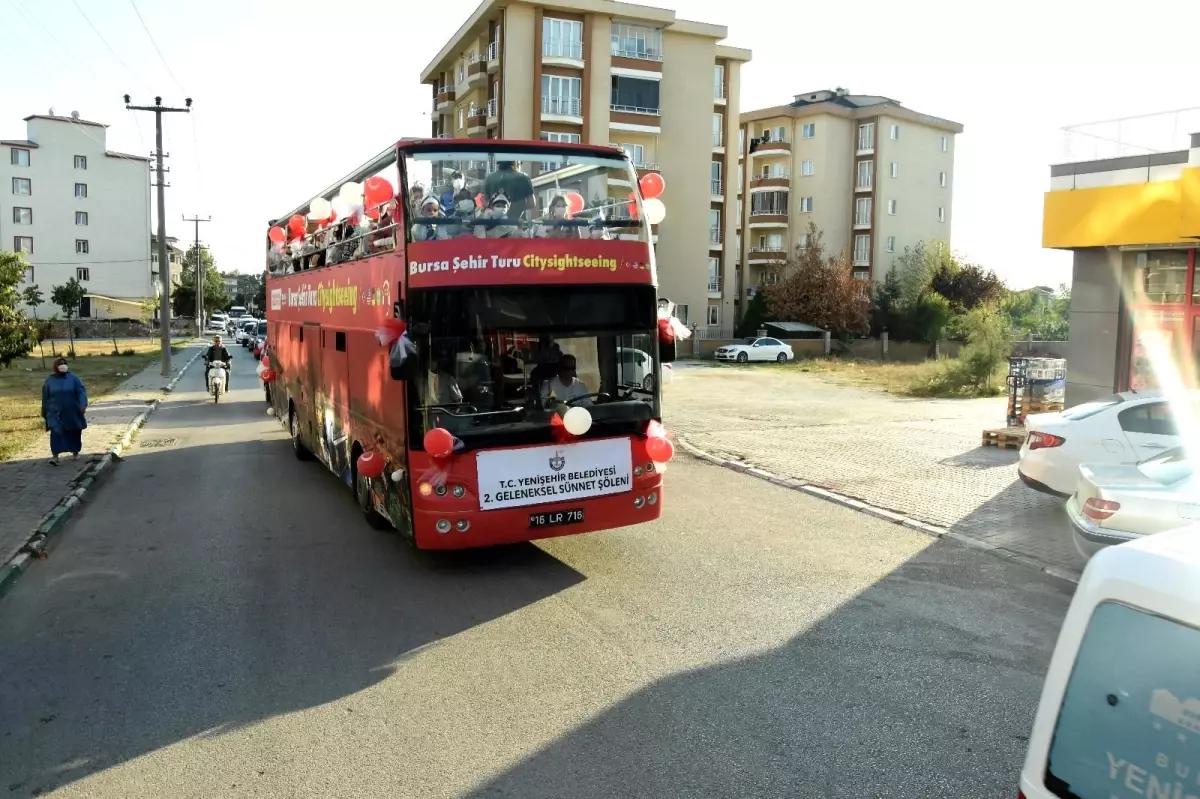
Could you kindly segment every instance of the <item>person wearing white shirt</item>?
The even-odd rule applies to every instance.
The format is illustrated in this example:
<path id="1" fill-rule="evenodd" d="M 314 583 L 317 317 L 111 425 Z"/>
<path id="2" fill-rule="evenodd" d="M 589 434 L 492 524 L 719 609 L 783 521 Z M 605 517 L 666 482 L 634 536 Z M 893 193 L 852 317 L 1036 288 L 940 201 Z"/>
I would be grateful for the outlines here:
<path id="1" fill-rule="evenodd" d="M 589 388 L 577 377 L 577 367 L 576 358 L 572 355 L 563 355 L 558 362 L 558 370 L 556 376 L 542 383 L 541 390 L 541 397 L 544 403 L 552 398 L 554 403 L 570 403 L 574 400 L 581 399 L 576 405 L 591 405 Z"/>

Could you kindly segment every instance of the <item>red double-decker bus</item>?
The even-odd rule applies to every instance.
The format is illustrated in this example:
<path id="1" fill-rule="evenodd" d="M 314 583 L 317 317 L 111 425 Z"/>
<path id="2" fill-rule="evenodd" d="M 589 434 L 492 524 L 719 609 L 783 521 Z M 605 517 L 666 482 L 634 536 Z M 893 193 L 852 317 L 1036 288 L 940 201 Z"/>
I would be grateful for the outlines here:
<path id="1" fill-rule="evenodd" d="M 356 186 L 396 186 L 399 194 L 376 212 L 359 207 L 327 224 L 309 222 L 297 240 L 280 245 L 274 228 L 269 243 L 267 287 L 270 401 L 291 435 L 297 457 L 318 459 L 353 489 L 364 516 L 375 526 L 396 528 L 418 548 L 443 549 L 475 547 L 601 530 L 655 520 L 662 510 L 662 464 L 672 452 L 662 433 L 660 398 L 662 364 L 673 359 L 674 345 L 659 346 L 655 258 L 635 170 L 619 149 L 545 142 L 438 139 L 402 141 L 272 225 L 353 205 Z M 419 176 L 424 184 L 423 197 L 413 187 Z"/>

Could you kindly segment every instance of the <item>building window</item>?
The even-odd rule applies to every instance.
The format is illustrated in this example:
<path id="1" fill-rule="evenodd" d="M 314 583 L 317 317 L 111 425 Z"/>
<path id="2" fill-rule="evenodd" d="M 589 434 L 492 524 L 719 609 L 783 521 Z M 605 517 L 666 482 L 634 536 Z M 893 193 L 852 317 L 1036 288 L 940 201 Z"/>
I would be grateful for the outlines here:
<path id="1" fill-rule="evenodd" d="M 575 117 L 581 116 L 581 78 L 543 75 L 542 80 L 542 109 L 543 113 Z"/>
<path id="2" fill-rule="evenodd" d="M 802 138 L 807 139 L 811 139 L 815 137 L 816 123 L 804 123 L 802 126 Z"/>
<path id="3" fill-rule="evenodd" d="M 745 128 L 739 128 L 738 135 L 738 150 L 739 154 L 743 154 L 745 151 Z"/>
<path id="4" fill-rule="evenodd" d="M 712 135 L 713 147 L 723 147 L 724 143 L 723 139 L 724 121 L 724 116 L 718 113 L 714 113 L 712 119 Z"/>
<path id="5" fill-rule="evenodd" d="M 948 152 L 948 137 L 944 136 L 941 136 L 940 143 L 940 148 L 942 152 Z"/>
<path id="6" fill-rule="evenodd" d="M 90 278 L 90 272 L 89 268 L 83 267 L 78 267 L 76 270 L 76 279 L 80 281 L 88 281 Z"/>
<path id="7" fill-rule="evenodd" d="M 458 127 L 461 131 L 465 126 L 465 108 L 461 106 L 458 109 Z"/>
<path id="8" fill-rule="evenodd" d="M 677 304 L 675 308 L 675 318 L 679 319 L 684 325 L 688 324 L 688 304 Z"/>
<path id="9" fill-rule="evenodd" d="M 1127 293 L 1133 305 L 1169 305 L 1184 304 L 1186 299 L 1188 256 L 1187 250 L 1164 250 L 1141 252 L 1125 252 L 1124 259 L 1126 277 L 1129 282 Z"/>
<path id="10" fill-rule="evenodd" d="M 809 247 L 809 234 L 805 233 L 798 236 L 796 245 L 798 250 L 807 250 Z"/>
<path id="11" fill-rule="evenodd" d="M 814 162 L 811 160 L 803 160 L 801 164 L 801 176 L 812 176 L 814 173 Z"/>
<path id="12" fill-rule="evenodd" d="M 774 129 L 773 140 L 779 142 L 784 142 L 788 141 L 787 132 L 787 126 L 776 126 Z"/>
<path id="13" fill-rule="evenodd" d="M 709 257 L 708 262 L 708 292 L 717 292 L 721 291 L 720 259 L 715 257 Z"/>
<path id="14" fill-rule="evenodd" d="M 751 216 L 762 215 L 786 215 L 788 211 L 788 192 L 778 191 L 766 191 L 751 194 Z"/>
<path id="15" fill-rule="evenodd" d="M 895 252 L 896 238 L 895 236 L 888 236 L 886 239 L 886 252 Z"/>
<path id="16" fill-rule="evenodd" d="M 709 305 L 707 308 L 707 324 L 710 326 L 720 326 L 720 305 Z"/>
<path id="17" fill-rule="evenodd" d="M 568 143 L 577 144 L 581 143 L 581 134 L 576 133 L 554 132 L 542 132 L 540 135 L 541 140 L 546 141 L 560 143 Z M 635 145 L 620 145 L 628 151 L 632 158 L 633 152 L 629 149 Z M 634 162 L 636 164 L 640 162 L 635 159 Z"/>
<path id="18" fill-rule="evenodd" d="M 725 80 L 725 67 L 721 64 L 714 65 L 714 98 L 718 100 L 726 99 Z"/>
<path id="19" fill-rule="evenodd" d="M 900 140 L 900 126 L 897 124 L 892 124 L 890 127 L 890 139 L 896 141 Z"/>
<path id="20" fill-rule="evenodd" d="M 83 212 L 77 211 L 75 214 L 75 224 L 78 226 L 87 226 L 89 223 L 89 219 L 88 212 Z"/>
<path id="21" fill-rule="evenodd" d="M 461 84 L 465 82 L 466 78 L 466 65 L 465 61 L 460 61 L 458 69 L 458 83 Z"/>
<path id="22" fill-rule="evenodd" d="M 76 254 L 89 254 L 89 245 L 88 240 L 77 239 L 75 242 L 75 248 Z"/>
<path id="23" fill-rule="evenodd" d="M 582 60 L 583 56 L 582 40 L 583 25 L 580 21 L 556 19 L 546 16 L 543 20 L 543 56 Z"/>
<path id="24" fill-rule="evenodd" d="M 11 148 L 11 164 L 15 166 L 27 167 L 30 166 L 30 149 Z"/>
<path id="25" fill-rule="evenodd" d="M 87 188 L 87 184 L 83 183 L 76 183 L 74 191 L 75 193 L 75 197 L 81 199 L 86 199 L 88 195 Z"/>
<path id="26" fill-rule="evenodd" d="M 858 151 L 870 151 L 874 149 L 874 123 L 868 123 L 858 126 Z"/>
<path id="27" fill-rule="evenodd" d="M 662 61 L 662 29 L 653 28 L 625 23 L 613 23 L 611 35 L 611 55 L 620 57 L 656 61 Z"/>
<path id="28" fill-rule="evenodd" d="M 744 185 L 744 168 L 743 164 L 739 162 L 737 169 L 737 185 L 739 193 Z"/>
<path id="29" fill-rule="evenodd" d="M 25 207 L 13 207 L 13 225 L 31 225 L 33 216 L 31 208 Z"/>
<path id="30" fill-rule="evenodd" d="M 942 188 L 946 187 L 947 183 L 947 176 L 945 172 L 939 172 L 939 183 Z"/>
<path id="31" fill-rule="evenodd" d="M 943 223 L 945 222 L 945 211 L 944 207 L 938 207 L 937 212 L 938 222 Z"/>
<path id="32" fill-rule="evenodd" d="M 894 198 L 887 201 L 887 211 L 889 215 L 896 215 L 897 211 L 897 202 Z"/>
<path id="33" fill-rule="evenodd" d="M 87 170 L 87 157 L 82 155 L 74 155 L 74 168 L 77 170 Z"/>
<path id="34" fill-rule="evenodd" d="M 620 112 L 642 113 L 656 115 L 660 114 L 660 82 L 658 81 L 618 76 L 611 76 L 610 106 L 612 110 Z M 577 84 L 579 79 L 572 78 Z"/>
<path id="35" fill-rule="evenodd" d="M 12 192 L 14 195 L 25 196 L 30 196 L 32 192 L 31 189 L 31 180 L 27 178 L 12 178 Z"/>
<path id="36" fill-rule="evenodd" d="M 33 237 L 17 236 L 14 239 L 14 245 L 13 250 L 18 253 L 22 252 L 32 254 L 34 251 L 34 242 Z"/>
<path id="37" fill-rule="evenodd" d="M 644 156 L 644 146 L 640 144 L 632 144 L 626 143 L 620 145 L 628 154 L 636 167 L 642 167 L 647 163 Z M 568 134 L 577 136 L 579 134 Z"/>
<path id="38" fill-rule="evenodd" d="M 857 161 L 856 188 L 863 189 L 869 189 L 872 187 L 873 169 L 873 161 L 867 160 Z"/>
<path id="39" fill-rule="evenodd" d="M 813 210 L 813 196 L 806 196 L 800 198 L 800 213 L 811 213 Z"/>
<path id="40" fill-rule="evenodd" d="M 854 223 L 856 226 L 863 225 L 871 225 L 872 212 L 872 199 L 869 197 L 855 199 L 855 214 Z"/>
<path id="41" fill-rule="evenodd" d="M 854 238 L 854 250 L 853 255 L 854 265 L 865 265 L 869 264 L 870 254 L 870 235 L 856 235 Z"/>
<path id="42" fill-rule="evenodd" d="M 721 243 L 721 218 L 720 211 L 716 209 L 709 209 L 709 216 L 710 243 Z"/>

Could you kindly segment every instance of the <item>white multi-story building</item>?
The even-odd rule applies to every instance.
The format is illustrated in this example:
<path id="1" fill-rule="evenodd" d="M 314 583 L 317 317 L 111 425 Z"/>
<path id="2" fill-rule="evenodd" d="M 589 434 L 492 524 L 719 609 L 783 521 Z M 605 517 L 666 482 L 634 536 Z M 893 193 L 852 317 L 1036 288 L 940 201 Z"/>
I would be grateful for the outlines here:
<path id="1" fill-rule="evenodd" d="M 31 266 L 25 282 L 39 285 L 48 303 L 52 289 L 75 276 L 89 292 L 80 309 L 80 318 L 138 317 L 142 301 L 157 294 L 152 281 L 150 246 L 150 159 L 107 150 L 105 124 L 51 114 L 26 116 L 26 137 L 18 140 L 0 139 L 0 248 L 24 252 Z"/>

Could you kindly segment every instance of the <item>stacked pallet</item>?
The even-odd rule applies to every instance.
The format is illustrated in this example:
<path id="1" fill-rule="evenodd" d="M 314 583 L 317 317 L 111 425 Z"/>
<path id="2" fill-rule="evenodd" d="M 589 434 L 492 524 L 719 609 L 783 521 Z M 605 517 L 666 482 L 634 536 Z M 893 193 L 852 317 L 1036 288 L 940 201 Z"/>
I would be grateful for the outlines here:
<path id="1" fill-rule="evenodd" d="M 1023 444 L 1026 434 L 1024 427 L 1010 427 L 983 431 L 982 442 L 983 446 L 993 446 L 1003 449 L 1020 449 Z"/>
<path id="2" fill-rule="evenodd" d="M 1018 357 L 1009 358 L 1007 426 L 1011 427 L 1022 426 L 1028 414 L 1062 411 L 1065 397 L 1065 379 L 1066 359 Z"/>

